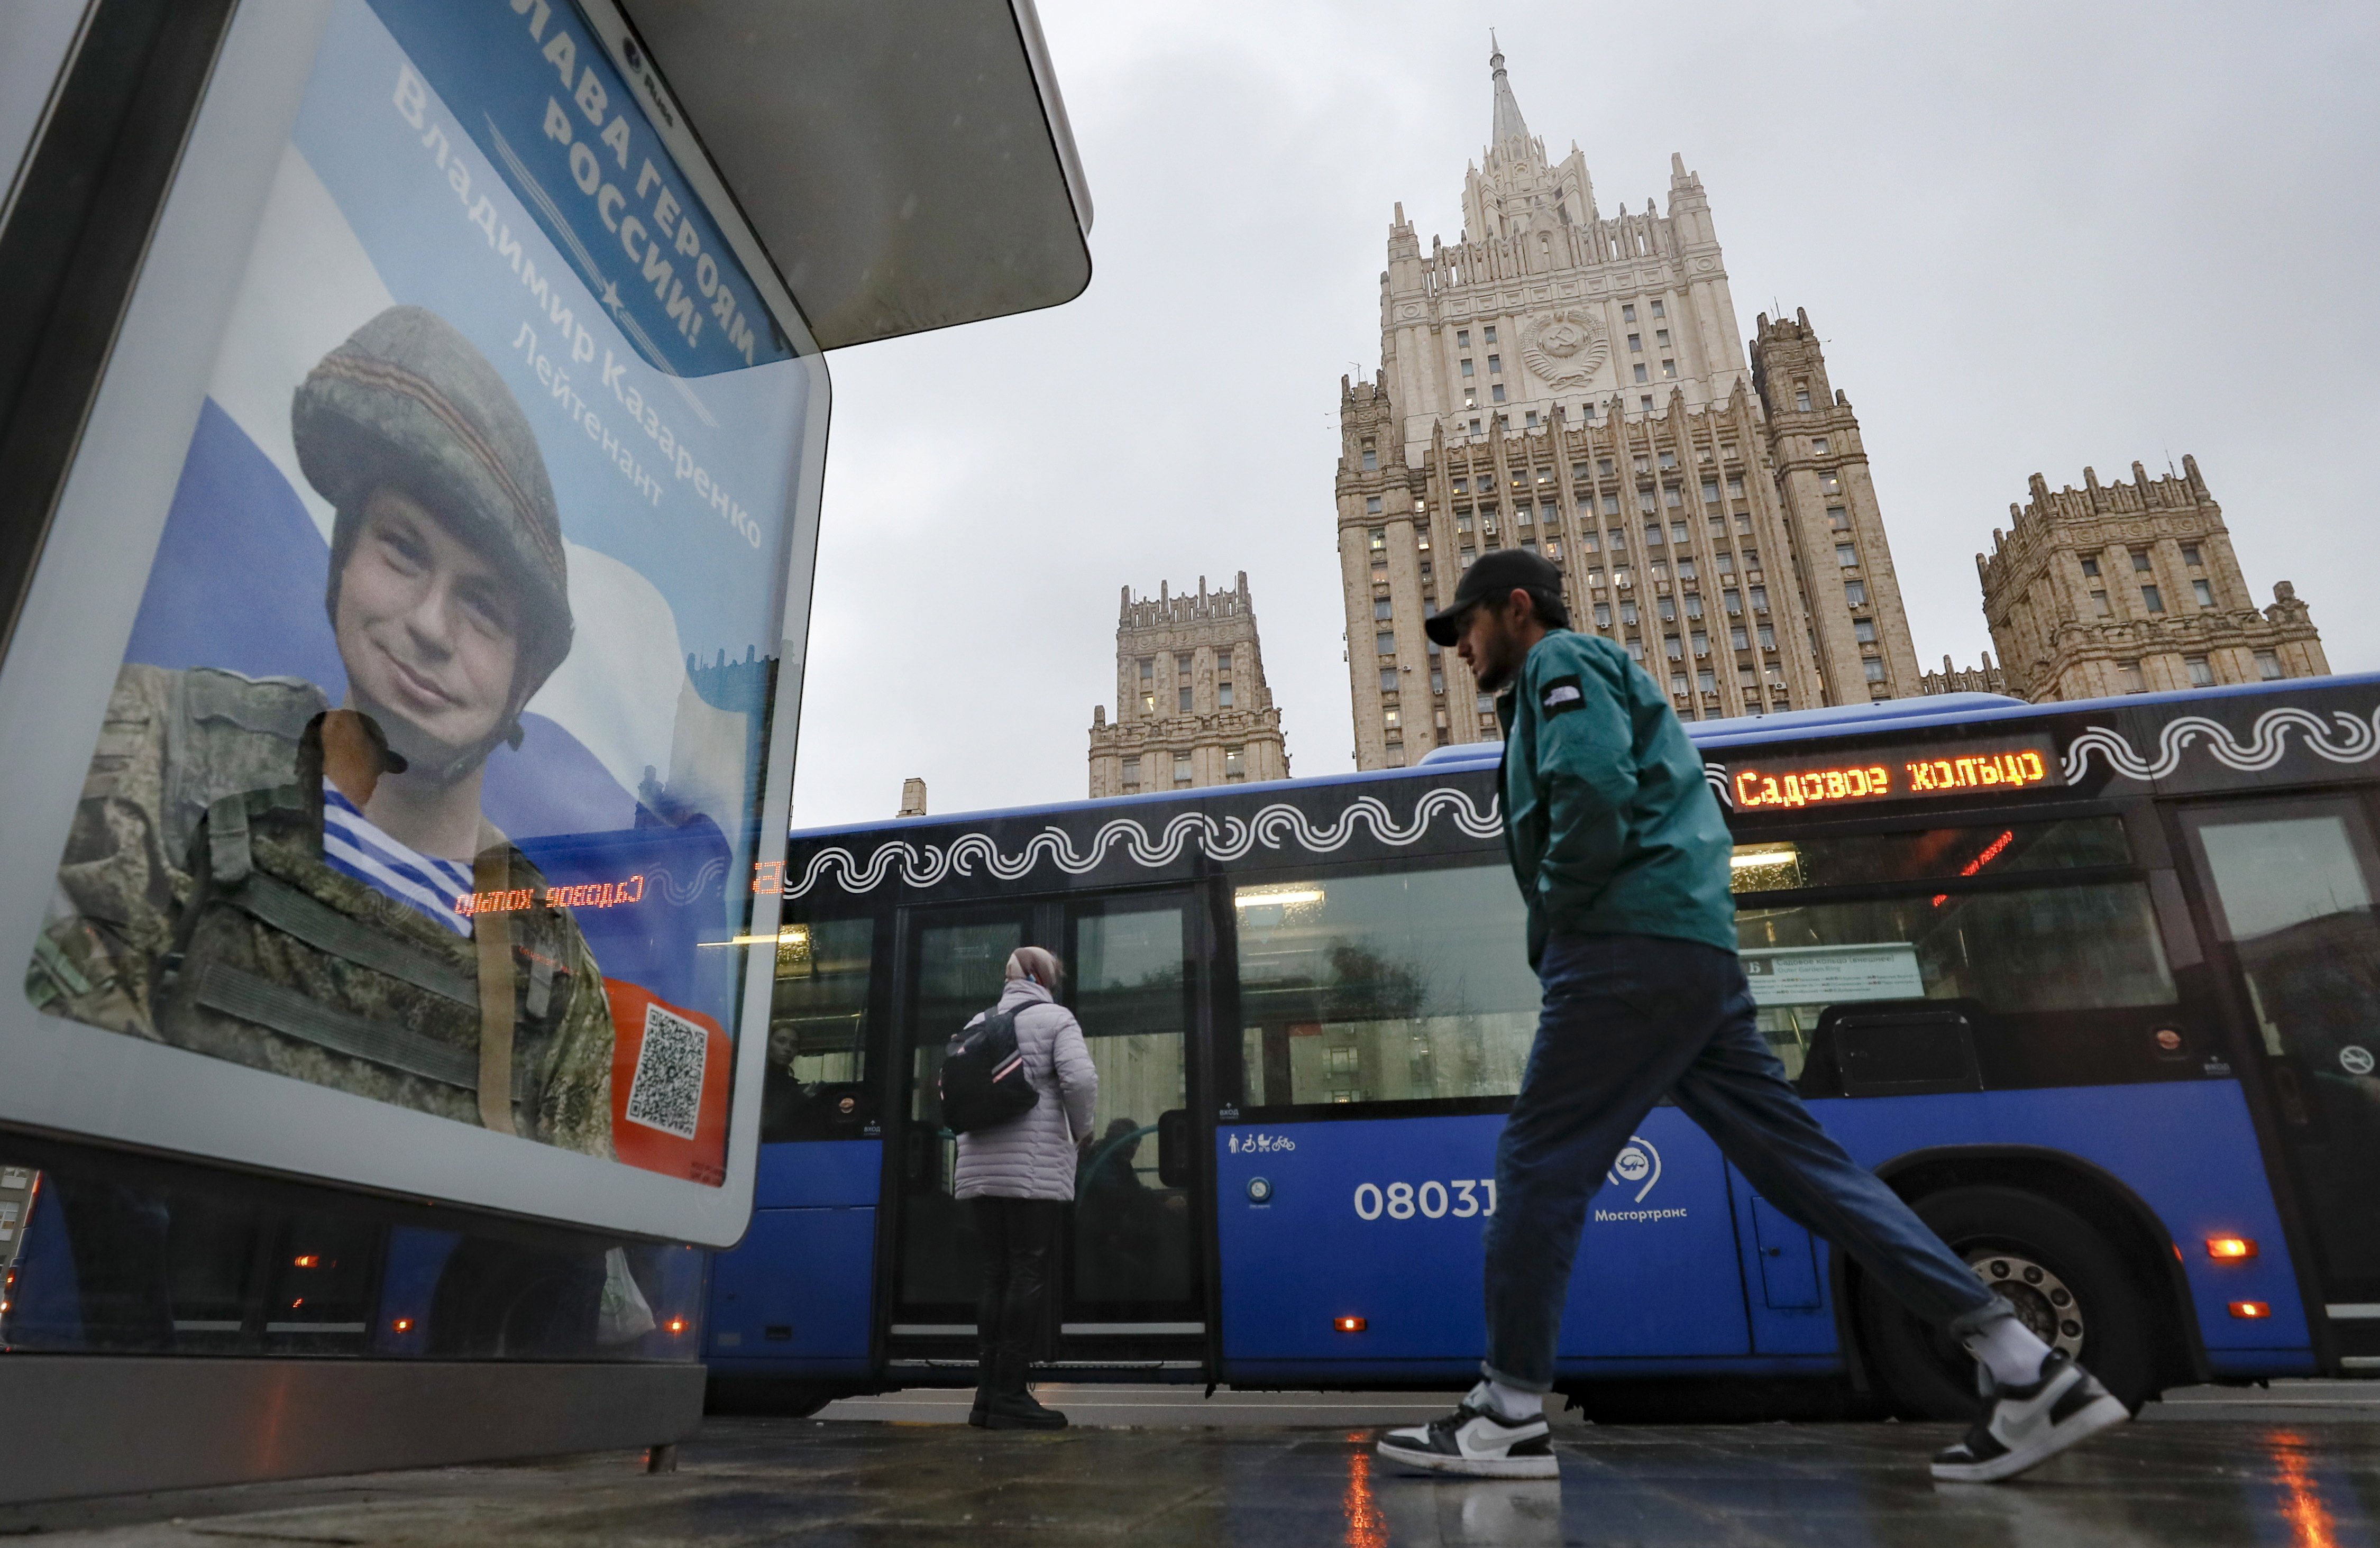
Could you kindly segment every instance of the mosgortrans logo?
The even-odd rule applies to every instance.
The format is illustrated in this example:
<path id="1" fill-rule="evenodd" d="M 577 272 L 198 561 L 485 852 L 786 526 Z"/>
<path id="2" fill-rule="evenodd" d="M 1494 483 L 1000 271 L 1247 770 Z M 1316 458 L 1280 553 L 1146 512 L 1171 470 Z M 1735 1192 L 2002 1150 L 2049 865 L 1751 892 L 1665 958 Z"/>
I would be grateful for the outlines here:
<path id="1" fill-rule="evenodd" d="M 1641 1206 L 1661 1179 L 1662 1164 L 1658 1149 L 1640 1135 L 1633 1135 L 1615 1158 L 1606 1176 L 1609 1183 L 1620 1189 L 1633 1188 L 1632 1203 Z M 1663 1207 L 1612 1210 L 1597 1207 L 1592 1214 L 1596 1222 L 1629 1223 L 1687 1217 L 1683 1207 Z"/>

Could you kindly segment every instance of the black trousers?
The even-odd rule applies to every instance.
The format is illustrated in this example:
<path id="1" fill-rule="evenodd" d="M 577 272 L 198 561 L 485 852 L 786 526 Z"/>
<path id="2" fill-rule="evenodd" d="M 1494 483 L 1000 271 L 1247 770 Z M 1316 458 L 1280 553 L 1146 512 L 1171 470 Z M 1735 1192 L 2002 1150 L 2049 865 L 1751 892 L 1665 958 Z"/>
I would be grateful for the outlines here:
<path id="1" fill-rule="evenodd" d="M 1059 1237 L 1068 1205 L 1061 1201 L 980 1196 L 972 1199 L 983 1274 L 978 1322 L 982 1354 L 978 1390 L 986 1396 L 1023 1394 L 1030 1361 L 1046 1351 L 1052 1286 L 1057 1274 Z"/>

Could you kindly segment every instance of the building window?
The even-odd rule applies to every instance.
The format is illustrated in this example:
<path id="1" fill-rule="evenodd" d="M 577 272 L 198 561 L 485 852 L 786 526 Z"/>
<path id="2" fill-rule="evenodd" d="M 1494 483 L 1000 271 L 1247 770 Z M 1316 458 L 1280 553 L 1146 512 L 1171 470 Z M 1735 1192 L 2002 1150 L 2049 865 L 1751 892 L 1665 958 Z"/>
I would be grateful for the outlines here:
<path id="1" fill-rule="evenodd" d="M 1648 369 L 1644 363 L 1635 363 L 1633 369 L 1633 381 L 1640 384 L 1649 381 Z M 1644 399 L 1644 406 L 1649 409 L 1652 402 L 1648 396 Z"/>
<path id="2" fill-rule="evenodd" d="M 1444 694 L 1445 683 L 1442 668 L 1433 667 L 1430 672 L 1430 683 L 1431 692 L 1435 695 Z"/>
<path id="3" fill-rule="evenodd" d="M 1819 474 L 1819 484 L 1822 492 L 1829 495 L 1841 493 L 1840 478 L 1837 473 L 1830 471 Z"/>
<path id="4" fill-rule="evenodd" d="M 2096 578 L 2100 575 L 2099 564 L 2096 556 L 2084 556 L 2080 560 L 2082 572 L 2086 577 Z"/>
<path id="5" fill-rule="evenodd" d="M 1470 348 L 1470 332 L 1466 329 L 1457 331 L 1456 341 L 1459 348 Z"/>
<path id="6" fill-rule="evenodd" d="M 1470 547 L 1464 547 L 1459 552 L 1459 568 L 1467 570 L 1475 560 L 1476 554 L 1475 550 Z"/>
<path id="7" fill-rule="evenodd" d="M 2215 682 L 2215 675 L 2208 658 L 2202 656 L 2191 656 L 2184 659 L 2189 683 L 2193 686 L 2212 686 Z"/>
<path id="8" fill-rule="evenodd" d="M 1809 412 L 1812 408 L 1811 395 L 1805 388 L 1797 388 L 1794 394 L 1794 405 L 1797 411 Z"/>
<path id="9" fill-rule="evenodd" d="M 1398 730 L 1401 724 L 1401 712 L 1395 706 L 1385 706 L 1383 709 L 1383 725 L 1392 732 Z"/>
<path id="10" fill-rule="evenodd" d="M 1505 386 L 1502 382 L 1499 381 L 1491 384 L 1491 398 L 1493 402 L 1501 404 L 1507 401 L 1507 397 Z"/>
<path id="11" fill-rule="evenodd" d="M 1369 550 L 1376 552 L 1384 551 L 1386 532 L 1384 527 L 1369 528 L 1367 536 Z"/>
<path id="12" fill-rule="evenodd" d="M 2119 691 L 2127 694 L 2141 693 L 2147 689 L 2141 663 L 2137 660 L 2116 662 Z"/>
<path id="13" fill-rule="evenodd" d="M 2095 617 L 2107 617 L 2111 615 L 2107 594 L 2105 590 L 2093 590 L 2089 594 L 2094 609 Z"/>
<path id="14" fill-rule="evenodd" d="M 1716 572 L 1722 576 L 1732 574 L 1734 568 L 1734 555 L 1729 550 L 1720 550 L 1715 557 Z"/>
<path id="15" fill-rule="evenodd" d="M 1815 437 L 1812 439 L 1811 448 L 1813 454 L 1821 456 L 1828 454 L 1829 445 L 1828 438 L 1824 437 Z"/>
<path id="16" fill-rule="evenodd" d="M 1723 589 L 1722 598 L 1725 610 L 1730 616 L 1740 616 L 1742 611 L 1741 592 L 1735 589 Z"/>
<path id="17" fill-rule="evenodd" d="M 1468 425 L 1468 433 L 1473 436 L 1479 436 L 1482 432 L 1482 427 L 1481 420 L 1475 417 L 1469 420 Z M 1466 400 L 1466 406 L 1475 406 L 1476 405 Z"/>
<path id="18" fill-rule="evenodd" d="M 1645 650 L 1642 641 L 1632 637 L 1626 641 L 1626 649 L 1632 659 L 1641 664 L 1645 659 Z"/>
<path id="19" fill-rule="evenodd" d="M 1192 688 L 1186 684 L 1177 688 L 1177 710 L 1181 715 L 1193 713 Z"/>
<path id="20" fill-rule="evenodd" d="M 1743 563 L 1747 570 L 1757 570 L 1760 566 L 1760 558 L 1757 550 L 1750 547 L 1745 547 L 1742 550 Z"/>
<path id="21" fill-rule="evenodd" d="M 1539 514 L 1543 525 L 1549 527 L 1558 526 L 1560 519 L 1560 509 L 1557 503 L 1546 501 L 1540 507 Z"/>
<path id="22" fill-rule="evenodd" d="M 1633 322 L 1637 320 L 1637 312 L 1634 304 L 1623 304 L 1622 312 L 1622 319 L 1624 322 Z"/>
<path id="23" fill-rule="evenodd" d="M 1126 791 L 1137 791 L 1141 784 L 1141 758 L 1136 756 L 1128 756 L 1122 759 L 1122 788 Z"/>
<path id="24" fill-rule="evenodd" d="M 1192 755 L 1187 751 L 1175 753 L 1173 756 L 1173 783 L 1177 788 L 1190 785 L 1193 780 L 1192 766 Z"/>
<path id="25" fill-rule="evenodd" d="M 1643 353 L 1643 345 L 1641 334 L 1632 333 L 1628 336 L 1628 344 L 1631 353 Z"/>
<path id="26" fill-rule="evenodd" d="M 2197 545 L 2182 545 L 2180 550 L 2181 557 L 2186 566 L 2198 567 L 2202 565 L 2201 550 Z"/>
<path id="27" fill-rule="evenodd" d="M 1865 605 L 1867 599 L 1863 580 L 1852 580 L 1845 583 L 1846 600 L 1848 605 L 1857 607 Z"/>
<path id="28" fill-rule="evenodd" d="M 1865 644 L 1874 643 L 1876 638 L 1876 627 L 1872 619 L 1860 618 L 1853 620 L 1855 642 Z"/>
<path id="29" fill-rule="evenodd" d="M 1740 687 L 1746 690 L 1755 689 L 1757 685 L 1757 675 L 1755 668 L 1747 665 L 1739 667 L 1738 673 L 1738 680 Z"/>
<path id="30" fill-rule="evenodd" d="M 2165 611 L 2159 588 L 2156 585 L 2143 585 L 2141 589 L 2143 605 L 2146 611 L 2153 614 L 2161 613 Z"/>
<path id="31" fill-rule="evenodd" d="M 1640 401 L 1641 410 L 1645 413 L 1651 413 L 1654 408 L 1654 401 L 1652 396 L 1648 394 L 1641 395 Z M 1638 380 L 1642 380 L 1642 367 L 1638 367 L 1639 375 Z"/>
<path id="32" fill-rule="evenodd" d="M 1227 681 L 1218 683 L 1217 691 L 1219 708 L 1230 708 L 1233 707 L 1234 701 L 1233 684 Z"/>
<path id="33" fill-rule="evenodd" d="M 1738 650 L 1749 649 L 1749 635 L 1746 626 L 1739 624 L 1731 626 L 1730 634 L 1731 647 Z"/>
<path id="34" fill-rule="evenodd" d="M 1756 636 L 1760 648 L 1765 651 L 1773 652 L 1777 649 L 1774 625 L 1763 623 L 1756 626 Z"/>
<path id="35" fill-rule="evenodd" d="M 1377 470 L 1378 464 L 1376 443 L 1367 441 L 1362 445 L 1361 465 L 1366 471 Z"/>
<path id="36" fill-rule="evenodd" d="M 1498 343 L 1498 332 L 1495 325 L 1486 325 L 1483 330 L 1483 338 L 1485 343 L 1488 345 L 1494 345 Z"/>
<path id="37" fill-rule="evenodd" d="M 1394 666 L 1380 669 L 1379 677 L 1380 691 L 1385 694 L 1394 694 L 1399 688 L 1399 675 Z"/>
<path id="38" fill-rule="evenodd" d="M 1864 659 L 1863 663 L 1865 680 L 1872 683 L 1883 683 L 1885 679 L 1885 664 L 1880 658 L 1872 657 Z"/>
<path id="39" fill-rule="evenodd" d="M 1612 614 L 1609 603 L 1596 603 L 1594 607 L 1594 615 L 1596 625 L 1601 629 L 1609 629 L 1612 623 Z"/>
<path id="40" fill-rule="evenodd" d="M 1835 551 L 1839 566 L 1844 568 L 1855 567 L 1859 562 L 1855 549 L 1852 544 L 1837 544 Z"/>
<path id="41" fill-rule="evenodd" d="M 2265 681 L 2279 680 L 2287 676 L 2274 650 L 2258 650 L 2253 653 L 2259 678 Z"/>
<path id="42" fill-rule="evenodd" d="M 1827 510 L 1831 530 L 1838 531 L 1848 531 L 1851 526 L 1847 508 L 1840 505 L 1831 505 Z"/>
<path id="43" fill-rule="evenodd" d="M 1675 380 L 1677 373 L 1674 359 L 1664 358 L 1660 362 L 1661 376 L 1666 380 Z"/>
<path id="44" fill-rule="evenodd" d="M 1488 369 L 1490 373 L 1500 373 L 1500 356 L 1491 354 L 1488 358 Z"/>
<path id="45" fill-rule="evenodd" d="M 2131 567 L 2134 573 L 2149 573 L 2152 568 L 2151 555 L 2147 550 L 2131 550 Z"/>
<path id="46" fill-rule="evenodd" d="M 1716 478 L 1703 480 L 1701 487 L 1701 496 L 1706 504 L 1717 504 L 1719 499 L 1719 485 Z"/>
<path id="47" fill-rule="evenodd" d="M 1639 611 L 1637 603 L 1633 599 L 1620 602 L 1620 615 L 1621 623 L 1632 627 L 1639 622 Z"/>
<path id="48" fill-rule="evenodd" d="M 1174 656 L 1174 670 L 1177 676 L 1185 678 L 1191 672 L 1193 661 L 1192 654 L 1185 652 L 1177 652 Z"/>
<path id="49" fill-rule="evenodd" d="M 1680 486 L 1673 484 L 1664 486 L 1663 502 L 1666 507 L 1674 509 L 1682 507 L 1682 497 Z"/>
<path id="50" fill-rule="evenodd" d="M 1709 670 L 1702 670 L 1697 672 L 1697 684 L 1701 692 L 1706 695 L 1715 695 L 1717 691 L 1717 683 L 1715 672 Z"/>
<path id="51" fill-rule="evenodd" d="M 1602 496 L 1601 508 L 1608 514 L 1617 514 L 1621 509 L 1619 495 L 1614 492 L 1607 492 Z"/>
<path id="52" fill-rule="evenodd" d="M 1382 631 L 1376 635 L 1377 654 L 1383 656 L 1393 656 L 1396 650 L 1395 635 L 1390 631 Z"/>
<path id="53" fill-rule="evenodd" d="M 1225 778 L 1226 781 L 1244 781 L 1246 776 L 1245 760 L 1245 750 L 1244 746 L 1227 746 L 1224 750 Z"/>
<path id="54" fill-rule="evenodd" d="M 1675 599 L 1669 597 L 1662 597 L 1657 599 L 1657 613 L 1663 622 L 1674 622 L 1677 616 Z"/>
<path id="55" fill-rule="evenodd" d="M 1694 631 L 1690 634 L 1690 643 L 1694 655 L 1698 658 L 1707 657 L 1710 653 L 1708 636 L 1705 632 Z"/>
<path id="56" fill-rule="evenodd" d="M 1527 428 L 1532 429 L 1537 428 L 1539 417 L 1537 411 L 1531 410 L 1525 414 L 1525 423 Z"/>
<path id="57" fill-rule="evenodd" d="M 1375 600 L 1375 619 L 1385 620 L 1391 616 L 1392 604 L 1390 599 L 1384 597 L 1378 597 Z M 1219 670 L 1227 670 L 1227 667 L 1219 664 Z"/>
<path id="58" fill-rule="evenodd" d="M 1690 558 L 1682 558 L 1677 564 L 1677 576 L 1682 582 L 1696 580 L 1697 576 L 1694 561 Z"/>
<path id="59" fill-rule="evenodd" d="M 1656 343 L 1658 346 L 1666 348 L 1670 345 L 1670 330 L 1665 329 L 1657 330 Z"/>
<path id="60" fill-rule="evenodd" d="M 1378 496 L 1366 497 L 1366 513 L 1372 514 L 1382 514 L 1382 498 Z"/>
<path id="61" fill-rule="evenodd" d="M 2214 604 L 2210 582 L 2204 578 L 2192 580 L 2194 599 L 2201 608 L 2212 608 Z"/>
<path id="62" fill-rule="evenodd" d="M 1688 680 L 1682 672 L 1670 674 L 1670 683 L 1673 695 L 1683 696 L 1688 691 Z"/>
<path id="63" fill-rule="evenodd" d="M 1658 548 L 1664 544 L 1664 530 L 1658 523 L 1647 523 L 1644 529 L 1645 545 L 1649 548 Z"/>
<path id="64" fill-rule="evenodd" d="M 1664 301 L 1658 299 L 1655 299 L 1650 302 L 1650 315 L 1654 318 L 1658 319 L 1666 317 Z"/>
<path id="65" fill-rule="evenodd" d="M 1598 476 L 1606 479 L 1615 477 L 1615 466 L 1611 458 L 1599 458 L 1597 465 Z"/>
<path id="66" fill-rule="evenodd" d="M 1745 498 L 1744 484 L 1742 476 L 1732 475 L 1727 478 L 1727 487 L 1729 498 L 1732 500 L 1741 500 Z"/>
<path id="67" fill-rule="evenodd" d="M 1560 540 L 1557 538 L 1549 536 L 1546 541 L 1545 549 L 1548 558 L 1558 562 L 1562 558 Z"/>

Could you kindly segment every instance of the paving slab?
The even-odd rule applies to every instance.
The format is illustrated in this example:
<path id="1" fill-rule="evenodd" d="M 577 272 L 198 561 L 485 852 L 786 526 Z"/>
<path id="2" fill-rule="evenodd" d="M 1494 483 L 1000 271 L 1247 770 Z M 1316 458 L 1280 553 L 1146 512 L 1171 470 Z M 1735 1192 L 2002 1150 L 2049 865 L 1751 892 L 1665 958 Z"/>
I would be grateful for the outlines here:
<path id="1" fill-rule="evenodd" d="M 618 1454 L 0 1509 L 0 1532 L 57 1544 L 194 1548 L 310 1544 L 522 1548 L 618 1542 L 647 1548 L 929 1548 L 1115 1543 L 1139 1548 L 1232 1544 L 1386 1548 L 1402 1544 L 1861 1545 L 1864 1548 L 2028 1548 L 2037 1544 L 2375 1548 L 2380 1533 L 2380 1394 L 2360 1384 L 2305 1384 L 2187 1393 L 2010 1485 L 1935 1486 L 1924 1464 L 1954 1427 L 1901 1423 L 1595 1426 L 1567 1415 L 1557 1426 L 1557 1483 L 1458 1482 L 1400 1476 L 1370 1452 L 1375 1422 L 1439 1410 L 1443 1394 L 1219 1394 L 1216 1409 L 1194 1388 L 1048 1391 L 1094 1421 L 1053 1433 L 983 1433 L 964 1426 L 965 1394 L 917 1394 L 868 1400 L 892 1418 L 718 1419 L 679 1449 L 675 1472 L 648 1474 L 645 1457 Z"/>

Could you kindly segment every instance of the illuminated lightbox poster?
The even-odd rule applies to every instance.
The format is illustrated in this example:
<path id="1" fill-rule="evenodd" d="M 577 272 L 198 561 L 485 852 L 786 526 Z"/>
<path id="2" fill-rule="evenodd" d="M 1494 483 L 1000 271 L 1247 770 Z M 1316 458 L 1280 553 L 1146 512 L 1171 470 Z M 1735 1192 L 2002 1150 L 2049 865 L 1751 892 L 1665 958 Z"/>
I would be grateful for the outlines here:
<path id="1" fill-rule="evenodd" d="M 1898 941 L 1872 944 L 1742 950 L 1742 959 L 1754 1000 L 1758 1007 L 1836 1004 L 1885 999 L 1919 999 L 1926 996 L 1914 946 Z"/>
<path id="2" fill-rule="evenodd" d="M 25 990 L 49 1014 L 538 1143 L 714 1185 L 723 1181 L 730 1080 L 752 860 L 786 574 L 786 528 L 812 385 L 711 216 L 582 18 L 564 1 L 339 0 L 276 172 L 90 768 Z"/>

